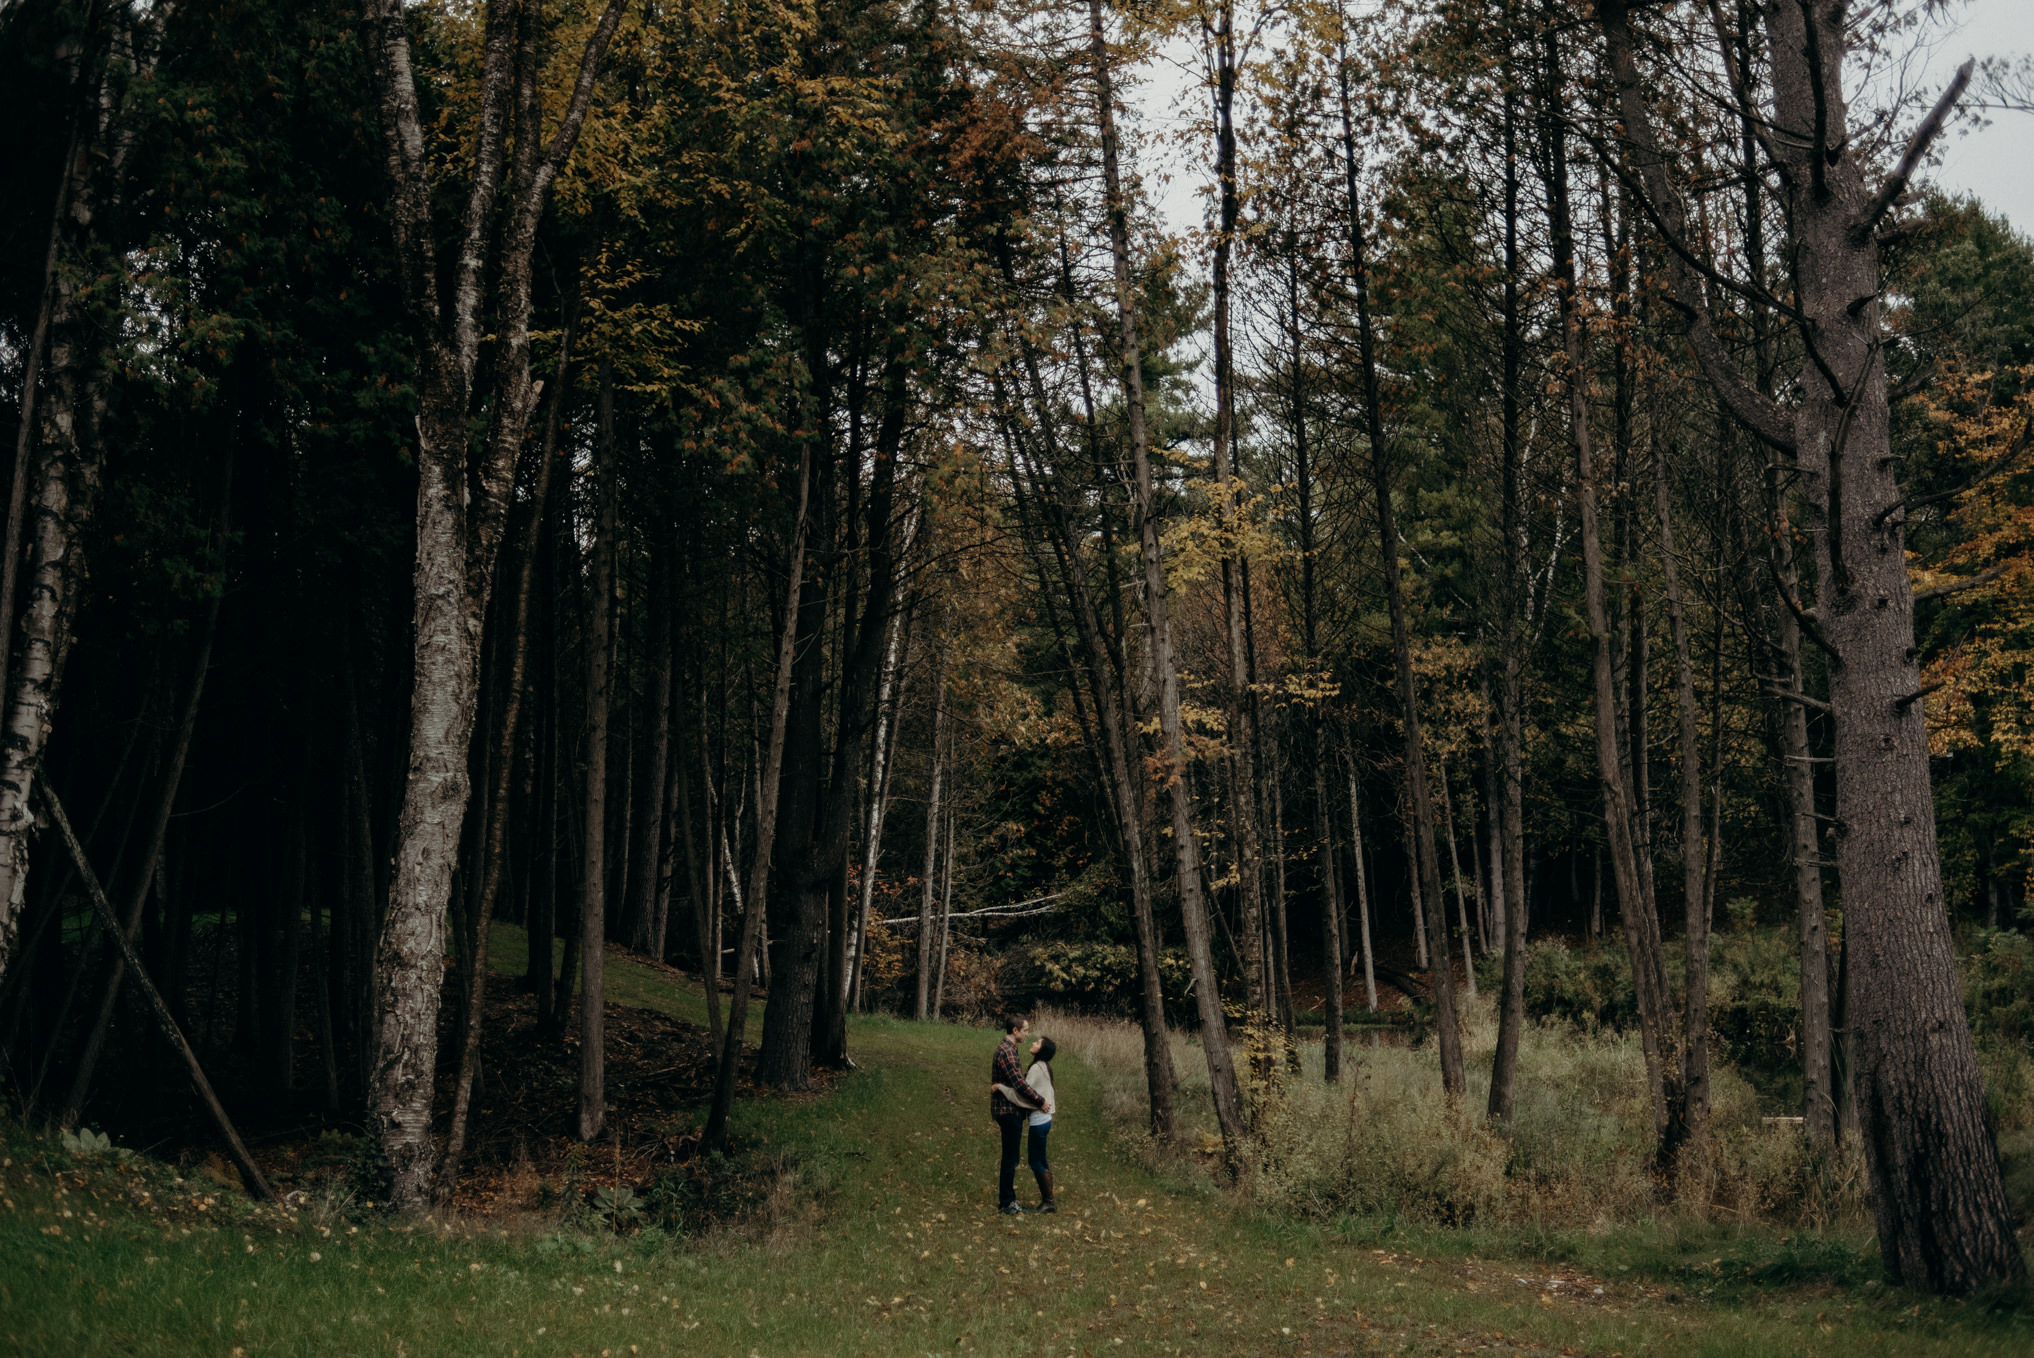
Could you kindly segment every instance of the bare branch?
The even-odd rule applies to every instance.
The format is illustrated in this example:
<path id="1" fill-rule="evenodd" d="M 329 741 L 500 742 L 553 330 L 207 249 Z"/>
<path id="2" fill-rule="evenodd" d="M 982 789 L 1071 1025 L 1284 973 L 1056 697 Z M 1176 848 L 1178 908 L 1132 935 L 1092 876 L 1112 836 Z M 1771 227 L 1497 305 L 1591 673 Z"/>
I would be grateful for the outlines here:
<path id="1" fill-rule="evenodd" d="M 1915 692 L 1895 700 L 1894 705 L 1896 711 L 1903 712 L 1929 694 L 1942 688 L 1947 680 L 1939 680 L 1926 684 Z"/>
<path id="2" fill-rule="evenodd" d="M 1720 56 L 1728 75 L 1736 108 L 1744 126 L 1756 140 L 1767 161 L 1776 166 L 1784 164 L 1768 136 L 1745 87 L 1743 77 L 1733 53 L 1727 24 L 1718 0 L 1707 0 L 1708 13 L 1718 42 Z M 1747 173 L 1758 174 L 1757 166 L 1747 166 Z"/>
<path id="3" fill-rule="evenodd" d="M 1632 46 L 1624 0 L 1601 0 L 1597 13 L 1606 41 L 1611 75 L 1617 91 L 1625 138 L 1641 176 L 1644 192 L 1638 195 L 1669 246 L 1673 293 L 1692 350 L 1717 396 L 1734 417 L 1763 442 L 1791 456 L 1796 447 L 1791 418 L 1777 402 L 1757 389 L 1736 369 L 1714 329 L 1700 271 L 1693 266 L 1684 209 L 1656 143 Z"/>
<path id="4" fill-rule="evenodd" d="M 1916 606 L 1988 584 L 1999 578 L 2006 569 L 2006 563 L 2000 563 L 1989 568 L 1978 575 L 1932 587 L 1915 593 L 1912 601 Z"/>
<path id="5" fill-rule="evenodd" d="M 1931 384 L 1938 370 L 1938 360 L 1931 358 L 1927 364 L 1890 388 L 1888 394 L 1889 405 L 1898 403 L 1918 393 Z"/>
<path id="6" fill-rule="evenodd" d="M 1850 228 L 1851 244 L 1861 247 L 1871 235 L 1879 221 L 1901 196 L 1927 151 L 1941 131 L 1949 115 L 1969 84 L 1974 70 L 1974 58 L 1967 58 L 1955 73 L 1949 85 L 1913 135 L 1897 167 L 1861 216 Z"/>

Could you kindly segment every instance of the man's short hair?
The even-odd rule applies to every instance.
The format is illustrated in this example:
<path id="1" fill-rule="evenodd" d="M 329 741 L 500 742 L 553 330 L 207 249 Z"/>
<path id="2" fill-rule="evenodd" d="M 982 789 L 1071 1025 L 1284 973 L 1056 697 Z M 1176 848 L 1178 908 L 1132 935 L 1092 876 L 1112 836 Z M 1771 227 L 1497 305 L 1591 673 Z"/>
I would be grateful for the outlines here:
<path id="1" fill-rule="evenodd" d="M 1022 1027 L 1028 1026 L 1029 1019 L 1027 1015 L 1013 1012 L 1005 1015 L 1003 1021 L 1004 1030 L 1006 1034 L 1015 1032 Z"/>

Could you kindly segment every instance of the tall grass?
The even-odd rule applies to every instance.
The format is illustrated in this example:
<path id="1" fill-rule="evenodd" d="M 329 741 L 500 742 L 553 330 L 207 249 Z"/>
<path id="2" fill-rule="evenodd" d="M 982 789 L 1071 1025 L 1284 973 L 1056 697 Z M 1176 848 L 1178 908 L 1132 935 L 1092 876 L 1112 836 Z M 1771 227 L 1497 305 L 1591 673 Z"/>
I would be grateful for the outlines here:
<path id="1" fill-rule="evenodd" d="M 1865 1210 L 1863 1166 L 1855 1151 L 1822 1152 L 1808 1145 L 1798 1125 L 1763 1118 L 1752 1088 L 1727 1066 L 1714 1072 L 1711 1118 L 1703 1135 L 1684 1150 L 1671 1180 L 1657 1173 L 1643 1053 L 1635 1035 L 1532 1024 L 1522 1036 L 1515 1118 L 1507 1129 L 1493 1129 L 1483 1117 L 1496 1024 L 1486 996 L 1464 1003 L 1462 1036 L 1470 1074 L 1467 1098 L 1452 1109 L 1443 1096 L 1433 1047 L 1351 1034 L 1340 1084 L 1325 1083 L 1319 1041 L 1302 1041 L 1297 1074 L 1280 1062 L 1268 1079 L 1252 1079 L 1247 1060 L 1240 1063 L 1252 1120 L 1241 1190 L 1268 1212 L 1299 1218 L 1375 1217 L 1436 1226 L 1550 1226 L 1596 1230 L 1671 1217 L 1823 1227 L 1860 1221 Z M 1134 1023 L 1045 1011 L 1033 1023 L 1093 1069 L 1104 1112 L 1129 1136 L 1147 1122 L 1142 1036 Z M 1210 1144 L 1214 1125 L 1204 1057 L 1197 1042 L 1177 1033 L 1169 1035 L 1180 1080 L 1179 1105 L 1189 1148 Z"/>

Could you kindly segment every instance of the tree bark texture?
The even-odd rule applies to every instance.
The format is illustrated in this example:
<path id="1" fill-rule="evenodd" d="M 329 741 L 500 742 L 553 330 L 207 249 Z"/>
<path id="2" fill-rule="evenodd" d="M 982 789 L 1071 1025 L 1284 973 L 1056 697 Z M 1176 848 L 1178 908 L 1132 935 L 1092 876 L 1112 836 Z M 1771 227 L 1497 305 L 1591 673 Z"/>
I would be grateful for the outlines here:
<path id="1" fill-rule="evenodd" d="M 1846 910 L 1845 956 L 1857 982 L 1846 987 L 1846 1026 L 1857 1046 L 1852 1092 L 1872 1178 L 1879 1240 L 1887 1271 L 1902 1284 L 1948 1294 L 2026 1275 L 1985 1109 L 1983 1083 L 1962 1003 L 1938 854 L 1896 459 L 1891 454 L 1877 225 L 1900 185 L 1872 192 L 1853 147 L 1842 81 L 1850 15 L 1840 7 L 1775 5 L 1764 11 L 1771 71 L 1774 158 L 1788 212 L 1789 248 L 1805 358 L 1791 419 L 1699 341 L 1709 317 L 1696 279 L 1681 277 L 1690 337 L 1717 396 L 1769 443 L 1792 452 L 1801 476 L 1821 588 L 1811 623 L 1830 656 L 1829 701 L 1835 729 L 1837 864 Z M 1686 247 L 1685 215 L 1655 143 L 1623 0 L 1604 0 L 1598 8 L 1627 137 L 1661 227 Z M 1909 147 L 1908 163 L 1918 158 L 1968 75 L 1965 69 Z"/>
<path id="2" fill-rule="evenodd" d="M 535 89 L 537 24 L 524 24 L 514 0 L 491 0 L 486 12 L 477 138 L 449 293 L 441 290 L 431 206 L 431 177 L 413 72 L 406 6 L 395 0 L 361 0 L 362 34 L 386 145 L 390 182 L 389 216 L 417 371 L 418 464 L 409 763 L 396 828 L 393 874 L 374 969 L 375 1012 L 368 1103 L 370 1123 L 389 1170 L 389 1200 L 402 1211 L 422 1206 L 434 1166 L 429 1121 L 436 1057 L 444 924 L 470 791 L 468 754 L 476 714 L 480 642 L 517 454 L 523 441 L 533 393 L 529 369 L 530 265 L 537 225 L 553 182 L 576 143 L 604 57 L 627 0 L 611 0 L 586 43 L 570 99 L 549 140 L 543 140 Z M 468 431 L 489 264 L 496 279 L 493 327 L 497 335 L 485 437 L 472 449 Z M 508 133 L 512 115 L 518 124 L 511 163 Z"/>
<path id="3" fill-rule="evenodd" d="M 86 586 L 85 536 L 95 508 L 104 462 L 99 426 L 105 406 L 106 336 L 115 329 L 100 288 L 90 284 L 103 218 L 118 209 L 132 136 L 121 109 L 120 80 L 151 65 L 152 25 L 136 31 L 124 9 L 105 28 L 86 33 L 72 79 L 80 110 L 64 168 L 51 240 L 45 357 L 28 366 L 41 385 L 23 407 L 23 438 L 33 429 L 34 449 L 25 459 L 17 446 L 17 474 L 9 497 L 25 497 L 26 563 L 21 614 L 0 616 L 0 654 L 7 655 L 3 738 L 0 742 L 0 978 L 5 975 L 24 901 L 34 820 L 31 798 L 55 715 L 76 612 Z M 7 556 L 9 573 L 17 567 L 17 543 Z"/>
<path id="4" fill-rule="evenodd" d="M 438 1194 L 446 1199 L 456 1184 L 463 1158 L 478 1062 L 487 981 L 490 928 L 500 897 L 506 857 L 506 833 L 518 730 L 528 682 L 530 611 L 558 448 L 558 431 L 568 396 L 574 316 L 569 314 L 554 371 L 552 401 L 548 411 L 527 513 L 515 554 L 517 573 L 506 638 L 508 654 L 492 769 L 493 781 L 479 869 L 481 880 L 473 954 L 466 977 L 468 1021 L 463 1035 L 445 1152 L 440 1170 Z M 552 912 L 548 907 L 542 913 L 540 950 L 538 930 L 525 921 L 530 959 L 541 959 L 542 992 L 549 992 Z M 544 834 L 545 816 L 539 815 L 539 834 Z"/>

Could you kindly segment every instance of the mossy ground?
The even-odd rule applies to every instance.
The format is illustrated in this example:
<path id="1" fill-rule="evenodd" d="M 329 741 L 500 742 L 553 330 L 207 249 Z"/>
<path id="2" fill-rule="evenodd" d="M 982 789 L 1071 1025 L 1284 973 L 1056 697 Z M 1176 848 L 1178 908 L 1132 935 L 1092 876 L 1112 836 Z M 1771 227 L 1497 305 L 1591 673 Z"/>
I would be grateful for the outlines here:
<path id="1" fill-rule="evenodd" d="M 36 1355 L 503 1355 L 777 1355 L 1525 1353 L 1622 1354 L 2024 1354 L 2034 1347 L 2034 1316 L 2020 1297 L 1944 1303 L 1877 1286 L 1869 1239 L 1654 1225 L 1600 1235 L 1456 1232 L 1356 1219 L 1298 1227 L 1240 1209 L 1190 1164 L 1153 1164 L 1102 1118 L 1092 1071 L 1063 1059 L 1053 1151 L 1063 1212 L 1009 1219 L 993 1212 L 994 1141 L 984 1089 L 992 1032 L 871 1017 L 852 1030 L 858 1069 L 823 1096 L 743 1102 L 735 1129 L 749 1156 L 778 1166 L 777 1188 L 745 1224 L 688 1237 L 564 1230 L 533 1216 L 400 1223 L 306 1206 L 261 1209 L 205 1178 L 183 1179 L 144 1157 L 70 1155 L 56 1139 L 8 1127 L 0 1167 L 0 1352 Z M 618 996 L 699 1022 L 702 998 L 667 972 L 620 963 L 609 968 Z"/>

